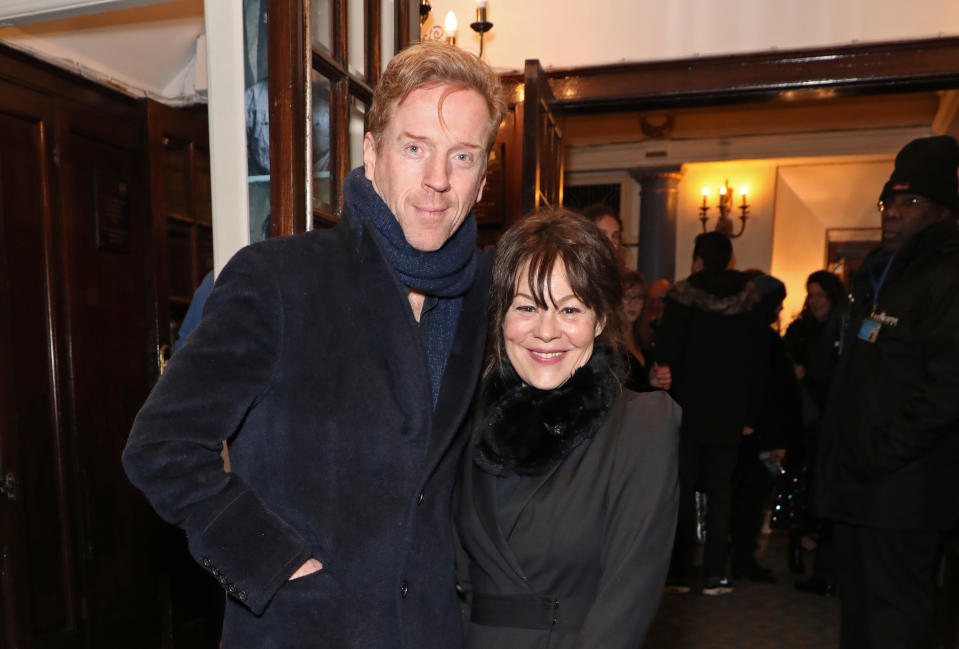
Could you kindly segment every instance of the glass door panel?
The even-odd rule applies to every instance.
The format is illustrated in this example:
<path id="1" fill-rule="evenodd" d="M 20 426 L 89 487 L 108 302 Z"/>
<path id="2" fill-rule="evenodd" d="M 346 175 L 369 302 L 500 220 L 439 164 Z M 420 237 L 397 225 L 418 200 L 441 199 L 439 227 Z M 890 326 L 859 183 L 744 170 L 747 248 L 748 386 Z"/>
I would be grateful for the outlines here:
<path id="1" fill-rule="evenodd" d="M 333 212 L 331 185 L 331 171 L 330 86 L 330 80 L 314 69 L 311 73 L 312 119 L 312 131 L 311 146 L 312 150 L 313 210 L 329 214 Z"/>
<path id="2" fill-rule="evenodd" d="M 310 4 L 311 8 L 311 38 L 313 46 L 322 50 L 328 53 L 332 51 L 332 35 L 331 4 L 330 0 L 311 0 Z"/>

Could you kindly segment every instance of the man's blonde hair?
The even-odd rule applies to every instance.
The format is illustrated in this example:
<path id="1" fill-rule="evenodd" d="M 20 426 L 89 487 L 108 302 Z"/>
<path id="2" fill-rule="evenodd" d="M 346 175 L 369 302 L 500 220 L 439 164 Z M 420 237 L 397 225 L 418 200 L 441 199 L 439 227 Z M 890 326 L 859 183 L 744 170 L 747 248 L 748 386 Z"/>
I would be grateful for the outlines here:
<path id="1" fill-rule="evenodd" d="M 374 90 L 372 105 L 368 114 L 368 128 L 378 148 L 383 134 L 396 106 L 402 103 L 411 92 L 418 89 L 445 85 L 477 91 L 486 102 L 490 117 L 486 146 L 491 148 L 507 109 L 505 95 L 499 78 L 490 66 L 473 54 L 456 47 L 436 42 L 422 42 L 410 46 L 399 53 L 391 60 Z"/>

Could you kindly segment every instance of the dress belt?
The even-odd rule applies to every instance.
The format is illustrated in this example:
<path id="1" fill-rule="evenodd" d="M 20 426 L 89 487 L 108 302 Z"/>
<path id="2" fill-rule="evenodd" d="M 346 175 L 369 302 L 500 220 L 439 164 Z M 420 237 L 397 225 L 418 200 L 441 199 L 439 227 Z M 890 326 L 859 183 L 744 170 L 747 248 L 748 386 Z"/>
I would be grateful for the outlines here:
<path id="1" fill-rule="evenodd" d="M 502 596 L 487 595 L 482 593 L 473 593 L 470 618 L 472 623 L 483 625 L 540 630 L 554 629 L 568 633 L 575 633 L 580 629 L 588 612 L 590 602 L 580 598 L 571 597 L 560 599 L 530 595 Z"/>

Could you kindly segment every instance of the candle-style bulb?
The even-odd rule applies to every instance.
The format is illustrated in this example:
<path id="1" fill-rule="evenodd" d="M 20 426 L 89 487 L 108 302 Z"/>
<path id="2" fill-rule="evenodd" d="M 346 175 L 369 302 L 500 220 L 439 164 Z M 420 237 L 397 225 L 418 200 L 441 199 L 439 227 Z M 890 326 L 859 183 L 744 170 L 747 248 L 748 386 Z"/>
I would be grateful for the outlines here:
<path id="1" fill-rule="evenodd" d="M 487 6 L 487 0 L 476 0 L 477 7 L 480 8 L 485 9 Z"/>
<path id="2" fill-rule="evenodd" d="M 447 15 L 444 24 L 444 29 L 445 33 L 448 38 L 454 38 L 458 28 L 457 18 L 452 10 Z"/>

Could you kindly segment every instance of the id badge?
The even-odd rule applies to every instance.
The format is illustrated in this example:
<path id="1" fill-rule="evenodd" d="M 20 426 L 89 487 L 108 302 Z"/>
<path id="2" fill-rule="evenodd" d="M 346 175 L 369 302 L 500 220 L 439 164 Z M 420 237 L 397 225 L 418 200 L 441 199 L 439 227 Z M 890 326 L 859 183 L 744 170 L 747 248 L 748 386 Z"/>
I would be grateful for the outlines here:
<path id="1" fill-rule="evenodd" d="M 861 340 L 871 343 L 875 343 L 876 342 L 881 325 L 871 318 L 866 318 L 862 323 L 857 337 Z"/>

